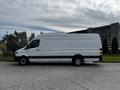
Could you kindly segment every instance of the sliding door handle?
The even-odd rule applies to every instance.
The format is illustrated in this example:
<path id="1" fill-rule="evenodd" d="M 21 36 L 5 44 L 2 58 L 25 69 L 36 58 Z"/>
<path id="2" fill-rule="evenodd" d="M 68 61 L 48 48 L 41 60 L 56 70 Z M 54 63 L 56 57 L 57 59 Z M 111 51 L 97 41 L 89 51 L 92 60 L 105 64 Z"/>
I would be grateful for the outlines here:
<path id="1" fill-rule="evenodd" d="M 39 49 L 36 49 L 36 51 L 39 51 Z"/>

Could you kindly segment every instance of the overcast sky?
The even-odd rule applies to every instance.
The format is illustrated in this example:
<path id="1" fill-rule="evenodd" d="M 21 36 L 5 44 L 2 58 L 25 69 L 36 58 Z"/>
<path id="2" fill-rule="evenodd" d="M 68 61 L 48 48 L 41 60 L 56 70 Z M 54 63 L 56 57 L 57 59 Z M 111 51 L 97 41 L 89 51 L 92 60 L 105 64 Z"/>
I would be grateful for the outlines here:
<path id="1" fill-rule="evenodd" d="M 4 35 L 6 32 L 7 31 L 11 32 L 15 30 L 22 31 L 29 31 L 29 33 L 33 32 L 37 32 L 37 33 L 41 31 L 50 32 L 57 32 L 62 31 L 67 32 L 85 29 L 85 28 L 98 26 L 105 25 L 120 21 L 120 0 L 0 0 L 0 27 L 1 33 L 0 31 L 0 36 Z"/>

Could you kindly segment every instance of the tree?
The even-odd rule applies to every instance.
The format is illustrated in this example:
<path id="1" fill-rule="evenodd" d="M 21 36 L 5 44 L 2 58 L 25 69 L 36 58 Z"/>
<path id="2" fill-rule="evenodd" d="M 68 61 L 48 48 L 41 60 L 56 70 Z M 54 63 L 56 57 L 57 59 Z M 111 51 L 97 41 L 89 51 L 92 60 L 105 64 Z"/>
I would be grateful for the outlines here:
<path id="1" fill-rule="evenodd" d="M 4 36 L 2 41 L 5 43 L 7 51 L 8 52 L 10 53 L 11 51 L 13 53 L 18 49 L 25 46 L 27 43 L 27 36 L 26 32 L 20 32 L 20 33 L 16 31 L 12 34 L 7 34 Z"/>
<path id="2" fill-rule="evenodd" d="M 103 42 L 102 46 L 103 50 L 103 54 L 108 54 L 108 45 L 107 40 L 106 38 Z"/>
<path id="3" fill-rule="evenodd" d="M 118 52 L 118 41 L 116 37 L 115 36 L 112 40 L 112 52 L 113 54 L 117 54 Z"/>
<path id="4" fill-rule="evenodd" d="M 33 34 L 32 32 L 30 38 L 29 36 L 29 41 L 31 41 L 35 36 L 34 32 Z"/>
<path id="5" fill-rule="evenodd" d="M 0 42 L 0 49 L 5 49 L 6 48 L 5 44 L 1 41 Z"/>
<path id="6" fill-rule="evenodd" d="M 5 41 L 7 52 L 11 53 L 10 52 L 14 53 L 18 48 L 19 50 L 19 45 L 17 43 L 17 39 L 14 35 L 10 34 L 11 35 L 6 34 L 3 39 L 4 43 Z"/>
<path id="7" fill-rule="evenodd" d="M 23 47 L 26 45 L 27 45 L 27 36 L 26 32 L 22 32 L 21 31 L 19 40 L 22 48 Z"/>
<path id="8" fill-rule="evenodd" d="M 6 46 L 1 40 L 0 42 L 0 49 L 1 53 L 0 54 L 3 54 L 4 50 L 5 52 Z"/>

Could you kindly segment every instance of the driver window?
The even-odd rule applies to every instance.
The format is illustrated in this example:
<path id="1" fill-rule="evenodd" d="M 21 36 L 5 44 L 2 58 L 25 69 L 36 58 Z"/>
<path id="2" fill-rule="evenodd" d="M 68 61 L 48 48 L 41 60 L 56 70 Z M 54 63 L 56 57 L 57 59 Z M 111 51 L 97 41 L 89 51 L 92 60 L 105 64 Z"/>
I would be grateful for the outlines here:
<path id="1" fill-rule="evenodd" d="M 29 48 L 35 48 L 39 46 L 39 44 L 40 40 L 34 40 L 29 44 Z"/>

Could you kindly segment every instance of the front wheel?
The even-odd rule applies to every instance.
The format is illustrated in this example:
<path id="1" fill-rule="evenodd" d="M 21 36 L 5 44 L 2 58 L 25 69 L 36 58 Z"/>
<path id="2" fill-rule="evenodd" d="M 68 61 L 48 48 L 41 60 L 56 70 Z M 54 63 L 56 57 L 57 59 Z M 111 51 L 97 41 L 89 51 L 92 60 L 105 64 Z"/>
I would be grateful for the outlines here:
<path id="1" fill-rule="evenodd" d="M 19 65 L 22 65 L 23 66 L 28 64 L 29 62 L 30 61 L 26 58 L 21 58 L 19 61 Z"/>

